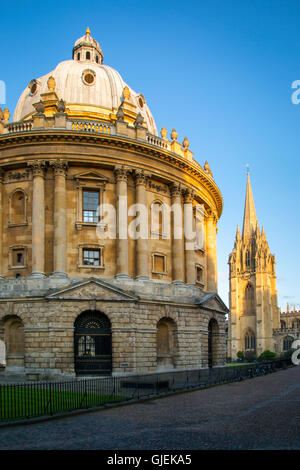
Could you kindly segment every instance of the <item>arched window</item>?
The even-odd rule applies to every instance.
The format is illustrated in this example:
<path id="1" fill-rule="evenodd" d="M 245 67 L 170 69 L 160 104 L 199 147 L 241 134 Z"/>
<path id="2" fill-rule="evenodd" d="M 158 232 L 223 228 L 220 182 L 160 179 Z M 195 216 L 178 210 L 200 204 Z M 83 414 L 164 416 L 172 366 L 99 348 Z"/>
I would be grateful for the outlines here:
<path id="1" fill-rule="evenodd" d="M 77 55 L 77 59 L 79 62 L 80 58 L 80 53 L 78 53 Z"/>
<path id="2" fill-rule="evenodd" d="M 245 289 L 244 300 L 244 315 L 254 315 L 255 313 L 255 295 L 254 286 L 249 282 L 248 282 Z"/>
<path id="3" fill-rule="evenodd" d="M 256 340 L 254 332 L 250 329 L 249 328 L 246 332 L 244 340 L 245 344 L 245 351 L 250 350 L 255 350 L 256 348 Z"/>
<path id="4" fill-rule="evenodd" d="M 286 336 L 283 341 L 283 350 L 286 351 L 292 348 L 292 344 L 294 340 L 294 338 L 290 336 Z"/>
<path id="5" fill-rule="evenodd" d="M 99 63 L 99 58 L 100 57 L 96 56 L 96 63 Z"/>
<path id="6" fill-rule="evenodd" d="M 86 60 L 90 60 L 90 53 L 88 50 L 86 53 Z"/>
<path id="7" fill-rule="evenodd" d="M 23 224 L 27 223 L 26 206 L 26 196 L 23 190 L 19 189 L 17 189 L 11 194 L 10 199 L 10 214 L 9 225 L 19 224 Z"/>
<path id="8" fill-rule="evenodd" d="M 164 238 L 166 237 L 167 229 L 167 214 L 166 205 L 160 201 L 156 201 L 152 203 L 151 208 L 151 238 Z"/>

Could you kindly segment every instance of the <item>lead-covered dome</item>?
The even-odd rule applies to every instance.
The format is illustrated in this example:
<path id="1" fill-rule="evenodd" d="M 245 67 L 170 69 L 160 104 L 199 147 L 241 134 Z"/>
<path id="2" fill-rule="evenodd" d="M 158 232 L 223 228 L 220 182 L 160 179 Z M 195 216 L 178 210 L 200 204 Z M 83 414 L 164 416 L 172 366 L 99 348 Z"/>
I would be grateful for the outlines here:
<path id="1" fill-rule="evenodd" d="M 34 105 L 41 100 L 41 95 L 48 92 L 48 79 L 53 76 L 55 83 L 55 91 L 58 97 L 65 102 L 67 112 L 72 118 L 111 121 L 115 120 L 118 109 L 125 99 L 128 104 L 128 122 L 133 123 L 136 115 L 140 113 L 144 119 L 145 124 L 150 132 L 157 135 L 157 129 L 152 115 L 143 95 L 136 92 L 129 87 L 115 69 L 103 64 L 103 54 L 98 42 L 92 38 L 88 28 L 86 35 L 76 41 L 73 50 L 73 59 L 59 63 L 55 69 L 47 74 L 31 81 L 20 97 L 12 120 L 17 121 L 29 119 L 36 111 Z"/>

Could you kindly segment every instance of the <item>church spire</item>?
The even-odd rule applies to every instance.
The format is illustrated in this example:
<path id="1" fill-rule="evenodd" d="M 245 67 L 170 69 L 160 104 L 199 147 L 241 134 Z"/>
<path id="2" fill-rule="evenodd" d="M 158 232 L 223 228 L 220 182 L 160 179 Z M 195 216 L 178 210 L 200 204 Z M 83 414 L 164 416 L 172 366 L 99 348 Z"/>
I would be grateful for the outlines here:
<path id="1" fill-rule="evenodd" d="M 250 238 L 255 231 L 258 224 L 255 208 L 252 190 L 250 180 L 249 170 L 247 176 L 247 185 L 245 203 L 244 213 L 243 228 L 243 239 Z"/>

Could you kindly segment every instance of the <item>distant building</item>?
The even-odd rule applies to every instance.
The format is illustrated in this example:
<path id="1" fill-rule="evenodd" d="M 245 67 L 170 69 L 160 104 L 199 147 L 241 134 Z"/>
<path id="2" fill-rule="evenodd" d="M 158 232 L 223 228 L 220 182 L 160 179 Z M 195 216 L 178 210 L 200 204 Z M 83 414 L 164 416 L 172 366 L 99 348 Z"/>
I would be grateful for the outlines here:
<path id="1" fill-rule="evenodd" d="M 273 329 L 278 330 L 280 326 L 280 313 L 277 303 L 276 278 L 275 271 L 275 257 L 270 251 L 264 229 L 259 229 L 251 186 L 249 173 L 248 172 L 242 235 L 238 226 L 233 250 L 229 256 L 230 284 L 229 300 L 230 308 L 228 327 L 227 355 L 235 360 L 238 351 L 251 352 L 259 355 L 266 349 L 275 351 L 277 342 L 273 334 Z"/>

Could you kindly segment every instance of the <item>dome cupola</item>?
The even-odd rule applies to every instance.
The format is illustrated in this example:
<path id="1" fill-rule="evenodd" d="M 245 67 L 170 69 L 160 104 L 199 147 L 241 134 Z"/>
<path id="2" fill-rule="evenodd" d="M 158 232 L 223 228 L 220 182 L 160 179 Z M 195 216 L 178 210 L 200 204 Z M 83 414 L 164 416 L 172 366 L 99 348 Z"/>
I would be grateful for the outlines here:
<path id="1" fill-rule="evenodd" d="M 88 29 L 87 27 L 86 34 L 77 40 L 74 45 L 73 50 L 73 59 L 82 62 L 86 62 L 95 63 L 101 65 L 103 62 L 103 53 L 99 44 L 91 35 L 89 27 Z"/>

